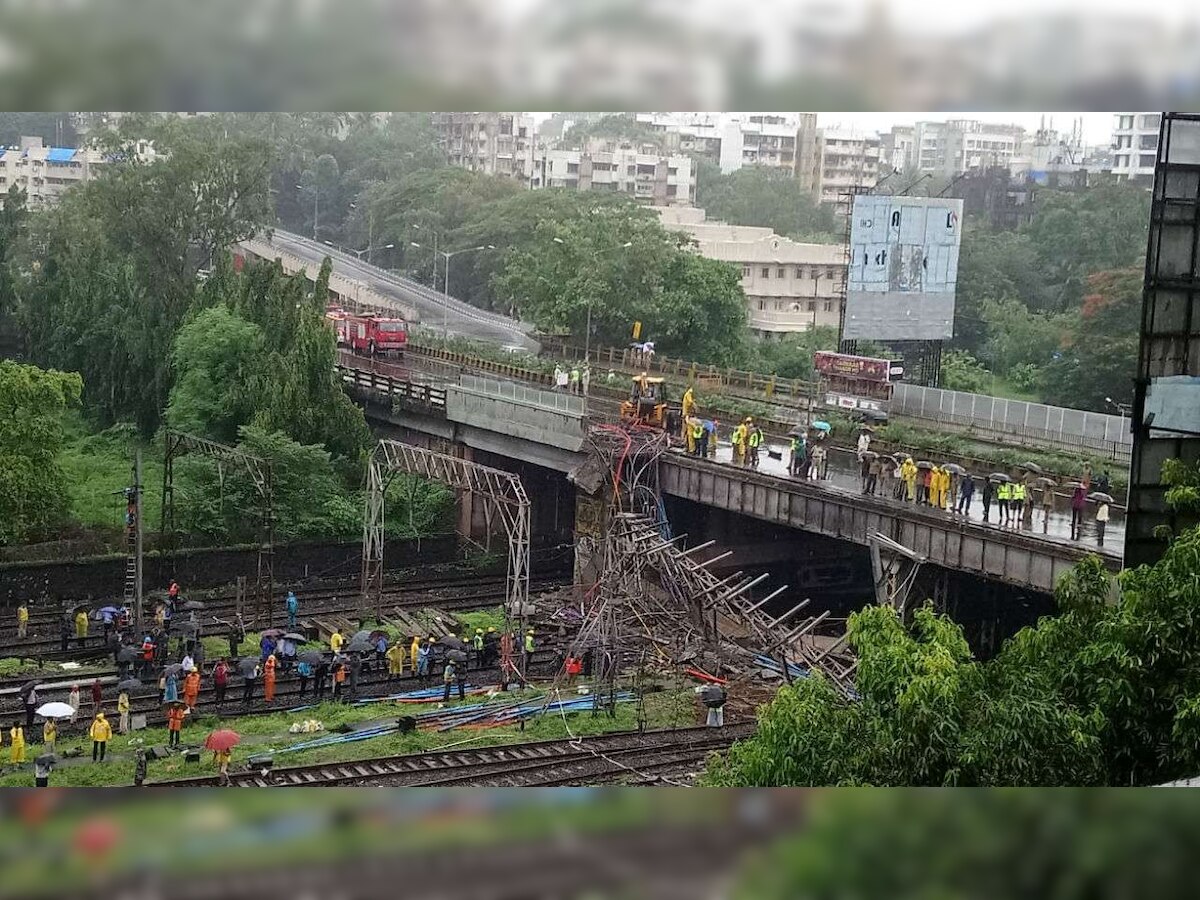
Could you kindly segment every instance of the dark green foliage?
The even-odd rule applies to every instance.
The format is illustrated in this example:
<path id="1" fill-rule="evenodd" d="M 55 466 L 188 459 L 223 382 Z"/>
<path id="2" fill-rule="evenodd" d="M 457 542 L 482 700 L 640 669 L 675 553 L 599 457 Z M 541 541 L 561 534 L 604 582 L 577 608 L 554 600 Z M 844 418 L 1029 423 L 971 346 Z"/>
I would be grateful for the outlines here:
<path id="1" fill-rule="evenodd" d="M 772 167 L 744 167 L 724 176 L 711 162 L 698 170 L 697 205 L 703 207 L 708 219 L 725 221 L 734 224 L 772 227 L 778 233 L 800 241 L 833 242 L 840 239 L 837 223 L 830 206 L 817 203 L 814 197 L 803 189 L 790 172 Z"/>
<path id="2" fill-rule="evenodd" d="M 56 457 L 63 443 L 62 417 L 70 409 L 78 405 L 82 388 L 77 374 L 45 370 L 4 360 L 0 362 L 0 522 L 0 545 L 49 537 L 53 529 L 66 519 L 69 506 L 67 486 Z"/>
<path id="3" fill-rule="evenodd" d="M 850 637 L 858 656 L 857 699 L 840 698 L 820 676 L 787 688 L 761 713 L 760 731 L 710 768 L 712 783 L 748 785 L 876 784 L 881 785 L 1150 785 L 1195 774 L 1200 766 L 1200 638 L 1194 624 L 1200 612 L 1200 528 L 1175 539 L 1161 562 L 1122 573 L 1120 599 L 1111 600 L 1111 582 L 1098 558 L 1088 558 L 1061 580 L 1056 593 L 1060 613 L 1020 632 L 985 664 L 972 660 L 958 626 L 927 608 L 917 612 L 912 627 L 904 628 L 890 608 L 872 607 L 850 617 Z"/>

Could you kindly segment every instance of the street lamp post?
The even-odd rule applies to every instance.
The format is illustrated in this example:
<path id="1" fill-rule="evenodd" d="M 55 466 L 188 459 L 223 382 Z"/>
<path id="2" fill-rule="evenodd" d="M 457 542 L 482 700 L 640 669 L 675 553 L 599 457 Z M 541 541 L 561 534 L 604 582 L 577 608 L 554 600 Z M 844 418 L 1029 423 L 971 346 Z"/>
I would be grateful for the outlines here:
<path id="1" fill-rule="evenodd" d="M 590 295 L 587 302 L 585 332 L 585 363 L 590 363 L 590 340 L 592 309 L 592 300 Z M 632 242 L 630 241 L 604 251 L 601 251 L 594 254 L 594 258 L 598 260 L 602 256 L 620 250 L 626 249 L 632 246 Z M 566 246 L 567 242 L 557 236 L 551 239 L 555 243 Z"/>
<path id="2" fill-rule="evenodd" d="M 360 250 L 351 249 L 351 252 L 355 254 L 360 260 L 363 258 L 363 254 L 367 254 L 367 263 L 371 264 L 371 258 L 369 254 L 373 251 L 384 249 L 395 249 L 395 243 L 390 243 L 382 246 L 369 246 Z"/>
<path id="3" fill-rule="evenodd" d="M 441 254 L 445 259 L 444 286 L 443 295 L 445 299 L 443 303 L 444 316 L 443 329 L 444 335 L 448 330 L 448 320 L 449 282 L 450 260 L 455 256 L 461 253 L 497 249 L 494 245 L 489 244 L 447 252 L 443 250 Z"/>

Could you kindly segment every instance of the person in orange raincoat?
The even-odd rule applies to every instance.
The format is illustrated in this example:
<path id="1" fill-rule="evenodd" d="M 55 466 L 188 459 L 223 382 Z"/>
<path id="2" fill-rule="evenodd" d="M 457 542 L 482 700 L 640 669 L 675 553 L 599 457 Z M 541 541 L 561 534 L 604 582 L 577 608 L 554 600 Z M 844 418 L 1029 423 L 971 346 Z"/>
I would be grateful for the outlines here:
<path id="1" fill-rule="evenodd" d="M 170 705 L 167 712 L 167 722 L 169 733 L 169 746 L 170 748 L 179 747 L 181 739 L 181 731 L 185 714 L 185 708 L 180 702 L 175 702 Z"/>
<path id="2" fill-rule="evenodd" d="M 263 672 L 264 697 L 266 701 L 270 702 L 274 700 L 276 681 L 276 667 L 277 663 L 275 655 L 271 654 L 264 663 Z"/>
<path id="3" fill-rule="evenodd" d="M 193 666 L 184 679 L 183 694 L 186 705 L 189 710 L 194 710 L 198 703 L 198 696 L 200 688 L 200 676 L 198 670 Z"/>

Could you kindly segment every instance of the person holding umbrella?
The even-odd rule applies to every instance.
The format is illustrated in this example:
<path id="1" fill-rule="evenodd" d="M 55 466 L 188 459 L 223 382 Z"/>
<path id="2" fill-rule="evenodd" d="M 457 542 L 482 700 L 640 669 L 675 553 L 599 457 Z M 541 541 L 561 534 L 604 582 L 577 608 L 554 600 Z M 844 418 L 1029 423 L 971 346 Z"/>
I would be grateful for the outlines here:
<path id="1" fill-rule="evenodd" d="M 49 777 L 57 758 L 53 753 L 47 753 L 39 756 L 35 759 L 34 769 L 35 779 L 35 787 L 49 787 Z"/>
<path id="2" fill-rule="evenodd" d="M 55 719 L 51 717 L 45 719 L 43 726 L 43 744 L 46 753 L 54 753 L 56 745 L 57 735 L 57 728 Z"/>
<path id="3" fill-rule="evenodd" d="M 204 747 L 214 752 L 214 763 L 218 766 L 220 786 L 228 786 L 230 782 L 229 775 L 229 768 L 232 758 L 232 750 L 240 741 L 240 736 L 228 728 L 212 732 L 206 739 Z"/>
<path id="4" fill-rule="evenodd" d="M 1097 546 L 1103 547 L 1106 527 L 1109 520 L 1111 497 L 1103 492 L 1094 492 L 1088 497 L 1098 503 L 1095 518 L 1095 523 L 1097 535 Z"/>

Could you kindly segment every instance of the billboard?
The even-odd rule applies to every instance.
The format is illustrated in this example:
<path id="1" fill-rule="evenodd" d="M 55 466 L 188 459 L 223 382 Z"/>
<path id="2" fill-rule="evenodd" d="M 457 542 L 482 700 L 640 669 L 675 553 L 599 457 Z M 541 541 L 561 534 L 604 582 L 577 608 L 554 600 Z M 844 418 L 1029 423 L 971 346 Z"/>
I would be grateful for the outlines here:
<path id="1" fill-rule="evenodd" d="M 814 355 L 814 366 L 821 374 L 847 377 L 875 381 L 889 381 L 891 365 L 889 360 L 850 355 L 818 350 Z"/>
<path id="2" fill-rule="evenodd" d="M 962 201 L 955 199 L 861 194 L 854 197 L 852 216 L 843 339 L 902 340 L 936 340 L 952 338 L 955 294 L 961 237 Z"/>

